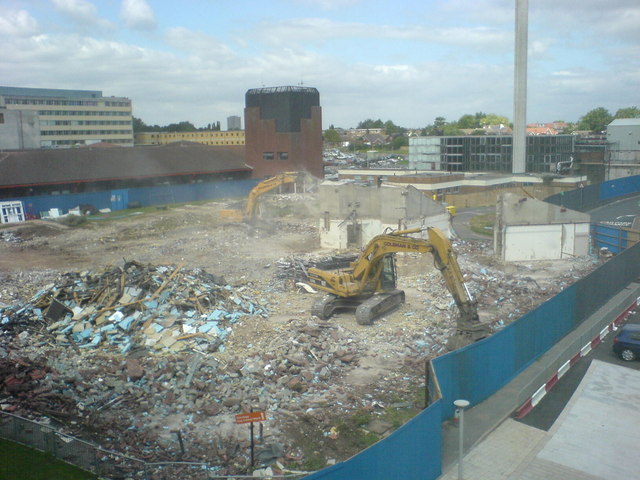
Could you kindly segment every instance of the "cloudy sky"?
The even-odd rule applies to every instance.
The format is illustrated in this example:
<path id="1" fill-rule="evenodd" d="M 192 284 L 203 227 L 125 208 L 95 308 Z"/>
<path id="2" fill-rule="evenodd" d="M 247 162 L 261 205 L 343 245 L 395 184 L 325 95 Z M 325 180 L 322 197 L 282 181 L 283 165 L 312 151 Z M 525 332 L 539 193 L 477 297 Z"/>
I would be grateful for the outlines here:
<path id="1" fill-rule="evenodd" d="M 102 90 L 105 96 L 123 96 L 132 99 L 134 114 L 146 123 L 163 125 L 187 120 L 200 127 L 219 120 L 224 130 L 228 115 L 243 115 L 244 94 L 249 88 L 298 85 L 318 88 L 325 126 L 354 127 L 365 118 L 391 120 L 402 127 L 424 127 L 440 116 L 452 122 L 467 113 L 486 112 L 513 118 L 513 80 L 515 0 L 187 0 L 0 0 L 0 85 L 51 88 Z M 594 108 L 605 107 L 613 114 L 617 109 L 640 105 L 640 2 L 633 0 L 531 0 L 529 4 L 528 122 L 575 121 Z"/>

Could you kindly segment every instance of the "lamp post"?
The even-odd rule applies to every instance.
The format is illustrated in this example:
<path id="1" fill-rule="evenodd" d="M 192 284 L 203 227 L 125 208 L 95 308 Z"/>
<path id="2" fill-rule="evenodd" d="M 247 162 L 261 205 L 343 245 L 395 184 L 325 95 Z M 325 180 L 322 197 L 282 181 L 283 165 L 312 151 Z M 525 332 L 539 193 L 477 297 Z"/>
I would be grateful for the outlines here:
<path id="1" fill-rule="evenodd" d="M 464 427 L 464 409 L 469 406 L 470 402 L 466 400 L 462 399 L 454 400 L 454 404 L 456 408 L 456 414 L 459 419 L 459 449 L 458 472 L 458 480 L 463 480 L 463 456 L 464 452 L 463 449 Z"/>

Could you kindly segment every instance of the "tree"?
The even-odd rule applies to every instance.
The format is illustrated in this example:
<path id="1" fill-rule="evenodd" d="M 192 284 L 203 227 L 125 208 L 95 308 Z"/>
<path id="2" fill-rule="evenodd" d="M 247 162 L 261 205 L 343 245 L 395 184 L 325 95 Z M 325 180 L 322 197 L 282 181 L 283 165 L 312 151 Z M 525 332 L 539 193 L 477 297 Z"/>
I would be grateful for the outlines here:
<path id="1" fill-rule="evenodd" d="M 392 149 L 397 150 L 404 146 L 408 146 L 409 144 L 409 138 L 404 135 L 398 135 L 393 139 L 391 143 Z"/>
<path id="2" fill-rule="evenodd" d="M 509 118 L 495 114 L 485 114 L 480 121 L 481 126 L 498 125 L 509 125 Z"/>
<path id="3" fill-rule="evenodd" d="M 333 128 L 331 127 L 325 131 L 324 134 L 324 138 L 325 142 L 329 143 L 334 144 L 340 143 L 341 139 L 341 138 L 340 134 Z"/>
<path id="4" fill-rule="evenodd" d="M 638 107 L 632 106 L 634 107 L 629 107 L 620 109 L 616 112 L 615 117 L 616 119 L 623 118 L 640 118 L 640 110 Z"/>
<path id="5" fill-rule="evenodd" d="M 443 131 L 444 127 L 447 123 L 445 117 L 436 117 L 433 124 L 426 127 L 422 130 L 422 135 L 433 136 L 439 136 L 443 135 Z"/>
<path id="6" fill-rule="evenodd" d="M 402 128 L 396 125 L 390 120 L 389 120 L 384 123 L 385 134 L 390 135 L 396 135 L 402 133 L 405 129 Z"/>
<path id="7" fill-rule="evenodd" d="M 190 122 L 186 121 L 183 121 L 176 124 L 171 124 L 166 127 L 166 131 L 171 132 L 188 132 L 197 131 L 196 127 Z"/>
<path id="8" fill-rule="evenodd" d="M 479 128 L 480 124 L 477 118 L 470 114 L 466 114 L 461 116 L 457 123 L 458 128 L 463 129 L 468 129 Z"/>
<path id="9" fill-rule="evenodd" d="M 358 124 L 357 129 L 365 129 L 380 128 L 384 128 L 384 124 L 379 118 L 378 120 L 366 119 Z"/>
<path id="10" fill-rule="evenodd" d="M 464 132 L 455 124 L 450 124 L 442 127 L 442 135 L 447 136 L 459 136 L 464 134 Z"/>
<path id="11" fill-rule="evenodd" d="M 603 107 L 599 107 L 590 111 L 582 117 L 580 119 L 578 123 L 578 130 L 587 130 L 596 133 L 600 133 L 605 131 L 606 127 L 613 119 L 613 118 L 609 111 Z"/>
<path id="12" fill-rule="evenodd" d="M 134 133 L 149 131 L 150 129 L 140 118 L 134 117 L 133 118 L 133 129 Z"/>

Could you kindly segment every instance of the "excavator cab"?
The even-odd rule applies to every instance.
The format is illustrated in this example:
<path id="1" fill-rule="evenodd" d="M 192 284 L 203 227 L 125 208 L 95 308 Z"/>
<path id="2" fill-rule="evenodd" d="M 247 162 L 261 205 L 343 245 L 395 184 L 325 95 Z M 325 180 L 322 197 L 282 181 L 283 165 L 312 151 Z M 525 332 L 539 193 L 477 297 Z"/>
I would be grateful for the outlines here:
<path id="1" fill-rule="evenodd" d="M 396 263 L 396 259 L 394 254 L 388 254 L 383 257 L 382 263 L 382 269 L 380 277 L 380 287 L 379 291 L 385 292 L 395 290 L 396 288 L 397 274 Z"/>

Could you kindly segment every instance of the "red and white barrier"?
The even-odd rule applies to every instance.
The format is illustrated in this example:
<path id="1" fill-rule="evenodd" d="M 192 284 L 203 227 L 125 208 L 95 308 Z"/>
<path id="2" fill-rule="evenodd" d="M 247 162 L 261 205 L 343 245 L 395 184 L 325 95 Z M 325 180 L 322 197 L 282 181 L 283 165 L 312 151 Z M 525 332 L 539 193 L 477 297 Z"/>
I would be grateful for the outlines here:
<path id="1" fill-rule="evenodd" d="M 633 313 L 640 302 L 640 297 L 632 304 L 611 323 L 601 330 L 601 332 L 588 343 L 583 346 L 571 359 L 564 363 L 550 379 L 543 385 L 521 406 L 515 411 L 515 418 L 520 419 L 527 415 L 558 382 L 561 377 L 581 358 L 585 356 L 603 340 L 609 332 L 616 330 L 619 325 L 625 322 L 628 316 Z"/>

